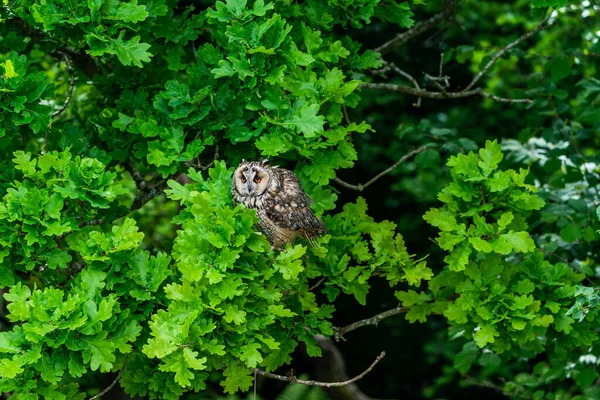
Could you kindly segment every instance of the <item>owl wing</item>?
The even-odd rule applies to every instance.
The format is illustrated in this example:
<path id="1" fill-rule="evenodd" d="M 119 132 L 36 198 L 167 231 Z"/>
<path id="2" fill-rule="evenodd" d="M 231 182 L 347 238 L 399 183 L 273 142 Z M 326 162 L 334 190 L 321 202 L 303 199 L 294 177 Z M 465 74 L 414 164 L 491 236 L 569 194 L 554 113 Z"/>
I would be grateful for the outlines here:
<path id="1" fill-rule="evenodd" d="M 293 172 L 286 170 L 279 170 L 281 185 L 278 191 L 271 196 L 268 201 L 268 206 L 265 210 L 268 218 L 276 225 L 293 231 L 299 231 L 302 236 L 310 241 L 323 234 L 327 233 L 327 229 L 323 222 L 317 217 L 314 214 L 310 207 L 313 202 L 311 198 L 305 193 L 297 177 Z"/>

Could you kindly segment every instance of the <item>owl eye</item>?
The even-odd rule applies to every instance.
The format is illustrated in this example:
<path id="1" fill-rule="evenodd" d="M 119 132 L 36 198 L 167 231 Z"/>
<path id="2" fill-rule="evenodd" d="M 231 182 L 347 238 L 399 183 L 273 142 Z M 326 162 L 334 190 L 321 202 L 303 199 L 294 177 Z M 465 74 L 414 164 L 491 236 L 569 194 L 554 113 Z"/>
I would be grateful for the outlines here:
<path id="1" fill-rule="evenodd" d="M 247 181 L 245 177 L 241 177 L 241 181 L 242 183 L 246 183 L 246 181 Z"/>
<path id="2" fill-rule="evenodd" d="M 255 183 L 257 183 L 261 182 L 261 178 L 259 177 L 255 177 L 254 180 Z"/>

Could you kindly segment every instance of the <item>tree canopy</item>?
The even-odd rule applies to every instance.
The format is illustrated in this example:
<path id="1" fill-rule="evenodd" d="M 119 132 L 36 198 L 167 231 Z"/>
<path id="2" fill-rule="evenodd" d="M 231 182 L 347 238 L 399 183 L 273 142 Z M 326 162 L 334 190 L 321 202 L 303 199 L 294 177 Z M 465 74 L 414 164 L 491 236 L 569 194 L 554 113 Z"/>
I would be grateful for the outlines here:
<path id="1" fill-rule="evenodd" d="M 151 399 L 358 398 L 439 398 L 600 399 L 599 370 L 600 178 L 600 4 L 587 0 L 446 1 L 338 0 L 199 0 L 2 0 L 0 18 L 0 394 L 15 399 L 147 398 Z M 232 173 L 242 159 L 263 159 L 295 171 L 329 232 L 312 245 L 298 240 L 279 252 L 258 229 L 255 211 L 231 202 Z"/>

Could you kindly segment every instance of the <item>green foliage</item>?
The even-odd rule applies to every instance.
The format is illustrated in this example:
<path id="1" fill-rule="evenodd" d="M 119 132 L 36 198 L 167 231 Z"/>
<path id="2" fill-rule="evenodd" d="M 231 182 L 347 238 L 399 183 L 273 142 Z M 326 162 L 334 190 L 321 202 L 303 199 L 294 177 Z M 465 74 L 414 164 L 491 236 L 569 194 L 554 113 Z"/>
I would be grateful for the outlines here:
<path id="1" fill-rule="evenodd" d="M 18 131 L 18 127 L 25 126 L 36 134 L 46 131 L 50 121 L 49 107 L 40 103 L 40 99 L 51 95 L 51 88 L 43 72 L 33 72 L 29 70 L 30 63 L 25 55 L 19 55 L 16 51 L 12 51 L 7 54 L 0 55 L 0 64 L 4 69 L 0 86 L 0 111 L 0 138 L 13 135 Z"/>
<path id="2" fill-rule="evenodd" d="M 598 66 L 589 60 L 600 53 L 594 4 L 546 0 L 460 3 L 456 24 L 443 21 L 442 30 L 419 42 L 388 49 L 383 55 L 372 50 L 441 10 L 443 2 L 368 0 L 247 1 L 241 0 L 187 3 L 174 0 L 82 1 L 5 0 L 0 8 L 0 370 L 0 391 L 18 399 L 85 399 L 102 391 L 102 381 L 119 372 L 119 385 L 128 395 L 156 399 L 236 397 L 254 387 L 253 367 L 271 371 L 293 363 L 294 354 L 322 355 L 315 335 L 333 336 L 334 324 L 357 319 L 356 307 L 371 307 L 360 314 L 378 313 L 381 304 L 406 306 L 406 320 L 435 331 L 424 348 L 439 377 L 424 392 L 429 397 L 462 381 L 500 388 L 507 396 L 540 399 L 599 399 L 597 371 L 589 365 L 600 357 L 597 324 L 600 302 L 597 288 L 600 222 L 598 130 L 600 126 Z M 231 202 L 231 177 L 240 160 L 270 157 L 273 164 L 294 170 L 313 201 L 313 210 L 325 223 L 329 232 L 312 245 L 300 240 L 275 251 L 257 228 L 256 212 Z M 476 87 L 499 96 L 532 98 L 532 104 L 505 104 L 479 97 L 441 104 L 426 98 L 418 110 L 409 95 L 361 90 L 361 82 L 388 79 L 397 84 L 410 72 L 425 91 L 437 86 L 423 74 L 436 75 L 441 52 L 443 72 L 457 76 L 451 90 L 469 84 L 466 76 L 483 70 L 497 50 L 531 29 L 547 7 L 555 8 L 556 24 L 511 49 L 482 76 Z M 360 197 L 336 183 L 344 175 L 352 182 L 366 182 L 416 146 L 434 144 L 366 187 Z M 290 385 L 277 398 L 326 399 L 324 390 Z M 396 325 L 373 342 L 396 346 Z M 407 71 L 399 76 L 381 57 Z"/>
<path id="3" fill-rule="evenodd" d="M 489 344 L 492 351 L 497 354 L 508 352 L 516 345 L 517 353 L 527 351 L 536 354 L 543 350 L 547 335 L 561 332 L 568 334 L 572 328 L 573 320 L 567 315 L 576 292 L 576 284 L 583 280 L 583 275 L 574 273 L 566 264 L 550 264 L 539 251 L 535 253 L 536 245 L 527 232 L 529 228 L 524 215 L 532 210 L 539 210 L 545 203 L 534 194 L 536 188 L 524 182 L 529 171 L 496 170 L 503 155 L 497 143 L 488 141 L 477 157 L 474 153 L 452 157 L 448 162 L 454 180 L 440 192 L 439 199 L 445 203 L 441 209 L 433 209 L 424 214 L 424 219 L 441 230 L 437 241 L 441 248 L 451 253 L 444 258 L 448 268 L 430 281 L 430 288 L 437 299 L 437 308 L 453 323 L 473 334 L 473 338 L 478 347 L 482 348 Z M 592 344 L 593 332 L 591 326 L 580 326 L 578 338 L 572 344 L 587 347 Z M 449 292 L 459 294 L 451 303 L 445 300 Z M 549 290 L 555 286 L 561 286 L 560 290 Z"/>

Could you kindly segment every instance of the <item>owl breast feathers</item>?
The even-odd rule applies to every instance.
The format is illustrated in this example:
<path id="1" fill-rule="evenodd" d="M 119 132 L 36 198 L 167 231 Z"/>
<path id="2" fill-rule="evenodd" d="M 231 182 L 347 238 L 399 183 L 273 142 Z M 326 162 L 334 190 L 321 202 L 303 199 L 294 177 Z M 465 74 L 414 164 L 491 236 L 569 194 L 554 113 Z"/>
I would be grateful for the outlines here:
<path id="1" fill-rule="evenodd" d="M 250 162 L 242 161 L 234 173 L 232 191 L 233 200 L 255 210 L 260 220 L 259 227 L 266 236 L 273 247 L 280 248 L 298 236 L 308 240 L 312 244 L 317 237 L 327 233 L 327 229 L 322 221 L 314 215 L 310 207 L 313 202 L 303 189 L 297 177 L 292 171 L 269 165 L 268 159 L 261 162 Z"/>

